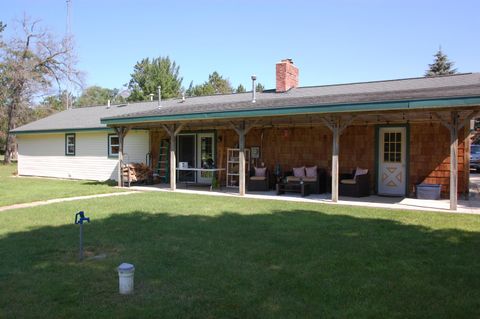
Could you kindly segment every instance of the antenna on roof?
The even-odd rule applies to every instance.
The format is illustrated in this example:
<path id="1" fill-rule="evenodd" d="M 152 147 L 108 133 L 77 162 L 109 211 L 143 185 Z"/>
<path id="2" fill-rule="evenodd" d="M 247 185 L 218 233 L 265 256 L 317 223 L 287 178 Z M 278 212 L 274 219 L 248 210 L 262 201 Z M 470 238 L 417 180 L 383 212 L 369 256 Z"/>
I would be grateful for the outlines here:
<path id="1" fill-rule="evenodd" d="M 66 93 L 66 108 L 67 110 L 71 108 L 73 103 L 72 104 L 72 100 L 70 96 L 70 88 L 71 66 L 71 60 L 70 51 L 68 51 L 67 56 L 67 70 Z M 71 1 L 73 0 L 66 0 L 66 10 L 67 8 L 66 17 L 66 35 L 65 35 L 67 47 L 70 47 L 71 41 Z"/>
<path id="2" fill-rule="evenodd" d="M 251 77 L 252 83 L 252 103 L 256 103 L 256 89 L 255 87 L 256 75 L 252 75 Z"/>

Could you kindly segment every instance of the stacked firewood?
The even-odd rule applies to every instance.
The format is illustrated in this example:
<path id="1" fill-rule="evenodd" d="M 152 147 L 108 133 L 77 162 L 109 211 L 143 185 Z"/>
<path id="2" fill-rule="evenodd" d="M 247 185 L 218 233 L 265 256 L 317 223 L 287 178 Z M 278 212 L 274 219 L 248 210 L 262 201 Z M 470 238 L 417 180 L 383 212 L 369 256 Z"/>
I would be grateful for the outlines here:
<path id="1" fill-rule="evenodd" d="M 143 163 L 130 163 L 124 165 L 123 168 L 122 172 L 123 172 L 124 181 L 128 181 L 129 183 L 134 182 L 138 182 L 148 180 L 148 178 L 152 175 L 152 171 L 149 166 Z"/>

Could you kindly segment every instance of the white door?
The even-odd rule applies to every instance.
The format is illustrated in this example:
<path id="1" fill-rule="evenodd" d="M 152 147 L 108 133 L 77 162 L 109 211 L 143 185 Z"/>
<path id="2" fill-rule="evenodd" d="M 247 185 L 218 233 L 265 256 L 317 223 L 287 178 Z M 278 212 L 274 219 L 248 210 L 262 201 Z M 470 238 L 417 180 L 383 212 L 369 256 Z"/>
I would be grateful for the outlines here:
<path id="1" fill-rule="evenodd" d="M 379 129 L 379 157 L 378 161 L 379 165 L 378 184 L 378 194 L 382 195 L 401 196 L 405 196 L 406 182 L 406 127 L 385 127 Z"/>
<path id="2" fill-rule="evenodd" d="M 214 168 L 215 164 L 214 162 L 215 160 L 214 156 L 215 152 L 214 148 L 215 146 L 213 133 L 198 133 L 197 136 L 197 167 L 209 169 L 210 168 Z M 197 177 L 197 183 L 205 183 L 209 184 L 212 180 L 212 172 L 198 172 Z"/>

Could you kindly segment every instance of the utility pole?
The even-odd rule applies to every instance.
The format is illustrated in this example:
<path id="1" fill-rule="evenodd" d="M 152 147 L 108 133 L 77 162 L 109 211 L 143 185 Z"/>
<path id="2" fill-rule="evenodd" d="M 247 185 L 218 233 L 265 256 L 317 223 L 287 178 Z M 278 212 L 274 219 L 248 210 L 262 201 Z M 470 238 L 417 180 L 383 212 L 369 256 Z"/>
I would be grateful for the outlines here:
<path id="1" fill-rule="evenodd" d="M 70 49 L 68 55 L 67 68 L 67 72 L 66 93 L 66 108 L 67 110 L 72 107 L 72 102 L 70 99 L 70 88 L 71 66 L 71 62 Z M 73 0 L 66 0 L 67 11 L 66 22 L 66 38 L 67 44 L 66 42 L 67 47 L 70 47 L 71 43 L 71 1 Z"/>

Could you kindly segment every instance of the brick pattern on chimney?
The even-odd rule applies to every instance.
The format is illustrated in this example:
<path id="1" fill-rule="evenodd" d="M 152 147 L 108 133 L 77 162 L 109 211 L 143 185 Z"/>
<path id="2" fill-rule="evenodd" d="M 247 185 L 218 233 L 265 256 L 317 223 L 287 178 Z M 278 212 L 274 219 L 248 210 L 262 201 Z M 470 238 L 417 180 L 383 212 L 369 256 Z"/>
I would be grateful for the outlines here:
<path id="1" fill-rule="evenodd" d="M 293 88 L 298 87 L 299 81 L 298 82 L 299 75 L 299 71 L 297 67 L 293 63 L 290 59 L 285 59 L 276 64 L 276 92 L 285 92 Z"/>

